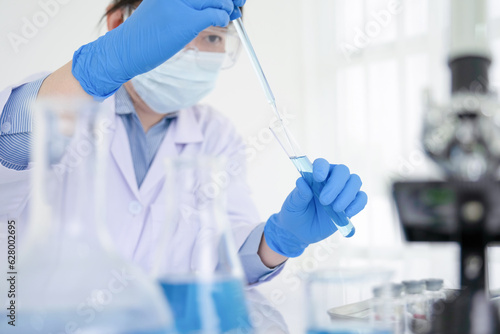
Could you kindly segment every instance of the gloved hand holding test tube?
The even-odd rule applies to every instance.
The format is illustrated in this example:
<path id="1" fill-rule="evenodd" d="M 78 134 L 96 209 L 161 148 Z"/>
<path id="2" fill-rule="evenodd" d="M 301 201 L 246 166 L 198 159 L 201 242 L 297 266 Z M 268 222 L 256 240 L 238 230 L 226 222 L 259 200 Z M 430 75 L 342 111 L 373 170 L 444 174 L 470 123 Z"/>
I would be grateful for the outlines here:
<path id="1" fill-rule="evenodd" d="M 279 123 L 279 125 L 275 127 L 270 127 L 270 129 L 279 143 L 301 175 L 306 181 L 313 192 L 315 197 L 319 199 L 322 190 L 326 181 L 320 183 L 313 180 L 313 165 L 307 156 L 303 154 L 288 130 L 283 123 Z M 350 220 L 344 212 L 335 212 L 330 205 L 322 205 L 322 207 L 340 232 L 345 237 L 352 237 L 355 233 L 355 228 Z"/>
<path id="2" fill-rule="evenodd" d="M 324 182 L 320 183 L 314 181 L 312 175 L 313 165 L 306 155 L 301 152 L 290 132 L 285 126 L 276 105 L 276 101 L 265 75 L 244 27 L 242 20 L 239 18 L 233 21 L 239 36 L 246 51 L 250 58 L 253 67 L 258 77 L 267 99 L 278 119 L 278 126 L 270 128 L 278 141 L 299 172 L 306 181 L 312 190 L 315 197 L 319 199 L 319 196 L 324 186 Z M 337 228 L 344 237 L 352 237 L 355 233 L 355 229 L 350 220 L 344 212 L 335 212 L 331 206 L 322 206 Z"/>

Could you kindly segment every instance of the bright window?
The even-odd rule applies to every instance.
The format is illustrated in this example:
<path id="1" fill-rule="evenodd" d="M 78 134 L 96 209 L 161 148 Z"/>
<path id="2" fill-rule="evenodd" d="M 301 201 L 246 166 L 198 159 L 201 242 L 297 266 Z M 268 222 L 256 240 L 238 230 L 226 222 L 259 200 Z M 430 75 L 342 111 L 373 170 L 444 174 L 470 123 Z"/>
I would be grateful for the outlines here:
<path id="1" fill-rule="evenodd" d="M 306 72 L 305 76 L 307 115 L 305 133 L 321 133 L 321 136 L 308 136 L 308 151 L 328 152 L 328 158 L 337 163 L 344 163 L 361 176 L 369 196 L 369 208 L 353 221 L 358 226 L 358 237 L 348 242 L 340 241 L 346 254 L 379 254 L 370 258 L 373 263 L 386 256 L 395 260 L 398 272 L 418 278 L 433 275 L 441 276 L 451 284 L 458 284 L 455 259 L 457 249 L 452 246 L 429 245 L 409 251 L 402 238 L 391 195 L 392 180 L 421 178 L 432 174 L 435 168 L 425 157 L 419 145 L 423 111 L 423 93 L 427 88 L 440 103 L 449 100 L 449 74 L 447 63 L 449 20 L 449 1 L 403 0 L 395 11 L 396 0 L 348 0 L 343 1 L 317 0 L 314 11 L 308 11 L 304 20 L 304 36 L 314 36 L 305 40 L 306 46 L 304 53 Z M 491 43 L 494 59 L 500 60 L 500 1 L 490 0 Z M 500 85 L 500 67 L 494 61 L 490 79 L 494 86 Z M 413 271 L 407 261 L 413 257 L 419 263 L 427 260 L 424 272 Z M 360 248 L 369 248 L 371 252 L 356 252 Z"/>

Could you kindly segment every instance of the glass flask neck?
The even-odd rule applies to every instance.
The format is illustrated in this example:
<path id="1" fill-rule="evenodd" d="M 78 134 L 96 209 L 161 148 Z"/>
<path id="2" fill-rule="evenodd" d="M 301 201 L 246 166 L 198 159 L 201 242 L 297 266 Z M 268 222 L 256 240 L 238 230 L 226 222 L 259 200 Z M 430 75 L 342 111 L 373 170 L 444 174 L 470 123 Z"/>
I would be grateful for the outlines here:
<path id="1" fill-rule="evenodd" d="M 58 100 L 39 103 L 35 106 L 36 123 L 33 144 L 33 195 L 30 222 L 19 265 L 23 273 L 19 278 L 19 286 L 23 286 L 23 293 L 19 295 L 19 318 L 27 320 L 20 323 L 19 331 L 23 333 L 41 332 L 48 333 L 60 333 L 66 331 L 70 323 L 74 332 L 91 333 L 135 333 L 139 334 L 168 333 L 174 328 L 169 307 L 158 285 L 135 266 L 117 256 L 105 231 L 104 218 L 104 206 L 109 200 L 103 196 L 105 170 L 103 162 L 107 149 L 104 125 L 109 123 L 100 121 L 103 111 L 97 103 Z"/>
<path id="2" fill-rule="evenodd" d="M 172 276 L 194 279 L 206 279 L 210 280 L 217 276 L 223 276 L 243 279 L 244 275 L 234 242 L 232 232 L 230 228 L 226 204 L 227 198 L 226 189 L 229 185 L 228 175 L 225 171 L 226 159 L 203 156 L 183 158 L 167 159 L 165 163 L 166 169 L 165 189 L 166 193 L 166 222 L 156 257 L 153 272 L 157 278 Z M 183 237 L 179 231 L 187 227 L 195 236 L 190 259 L 184 260 L 189 264 L 181 268 L 174 268 L 169 261 L 169 255 L 177 251 L 171 247 L 176 244 L 175 240 Z"/>
<path id="3" fill-rule="evenodd" d="M 176 328 L 179 333 L 235 333 L 240 332 L 253 333 L 246 304 L 244 288 L 243 273 L 230 228 L 226 204 L 226 191 L 231 182 L 224 159 L 209 157 L 195 157 L 185 158 L 167 159 L 166 166 L 166 212 L 165 231 L 158 251 L 159 255 L 154 268 L 154 273 L 160 283 L 169 302 L 176 320 Z"/>
<path id="4" fill-rule="evenodd" d="M 103 198 L 104 160 L 101 156 L 105 130 L 99 126 L 99 105 L 94 103 L 67 101 L 41 101 L 35 107 L 36 113 L 34 144 L 32 155 L 34 160 L 33 179 L 33 198 L 31 212 L 31 224 L 29 230 L 28 240 L 36 239 L 38 243 L 52 238 L 56 235 L 64 242 L 80 244 L 85 242 L 84 248 L 111 248 L 110 240 L 105 231 L 103 217 L 104 203 Z"/>

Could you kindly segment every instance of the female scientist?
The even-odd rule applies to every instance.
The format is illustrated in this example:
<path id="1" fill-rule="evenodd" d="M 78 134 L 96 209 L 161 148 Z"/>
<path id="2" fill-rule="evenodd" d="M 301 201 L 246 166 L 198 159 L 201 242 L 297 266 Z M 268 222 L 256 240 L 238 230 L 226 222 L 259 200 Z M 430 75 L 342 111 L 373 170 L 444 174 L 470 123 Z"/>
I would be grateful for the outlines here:
<path id="1" fill-rule="evenodd" d="M 94 99 L 102 102 L 112 113 L 111 141 L 108 168 L 107 189 L 113 189 L 107 200 L 108 227 L 120 254 L 149 271 L 151 264 L 155 233 L 164 220 L 163 158 L 167 157 L 201 155 L 223 156 L 244 166 L 243 142 L 228 121 L 209 107 L 196 105 L 213 87 L 222 64 L 226 37 L 231 33 L 228 24 L 241 15 L 239 8 L 246 0 L 115 0 L 106 13 L 109 32 L 92 42 L 79 48 L 69 63 L 47 76 L 41 76 L 0 92 L 0 216 L 25 218 L 29 193 L 29 157 L 32 120 L 29 104 L 38 98 L 59 96 Z M 243 172 L 232 177 L 228 190 L 228 214 L 247 279 L 250 284 L 262 282 L 277 274 L 287 258 L 300 256 L 307 246 L 331 236 L 336 229 L 313 195 L 305 180 L 300 178 L 279 212 L 260 225 Z M 352 217 L 363 209 L 367 202 L 367 195 L 360 190 L 362 180 L 343 165 L 330 165 L 325 159 L 317 159 L 313 166 L 313 176 L 316 182 L 327 181 L 318 201 Z M 195 233 L 180 228 L 178 235 L 182 240 L 172 259 L 173 267 L 189 261 L 196 237 Z"/>

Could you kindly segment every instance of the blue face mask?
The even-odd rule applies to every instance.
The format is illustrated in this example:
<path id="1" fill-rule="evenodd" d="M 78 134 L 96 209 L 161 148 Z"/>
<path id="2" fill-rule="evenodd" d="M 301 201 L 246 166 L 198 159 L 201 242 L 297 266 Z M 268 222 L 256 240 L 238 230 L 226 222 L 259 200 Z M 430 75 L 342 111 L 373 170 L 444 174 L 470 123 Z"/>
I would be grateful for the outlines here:
<path id="1" fill-rule="evenodd" d="M 225 58 L 225 53 L 203 52 L 191 50 L 186 50 L 180 52 L 165 62 L 149 72 L 134 77 L 131 81 L 135 90 L 145 103 L 156 112 L 161 114 L 165 114 L 169 113 L 193 106 L 214 89 L 217 78 Z"/>

